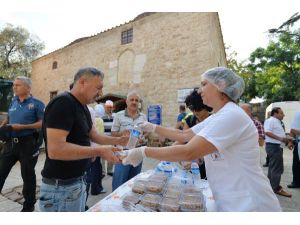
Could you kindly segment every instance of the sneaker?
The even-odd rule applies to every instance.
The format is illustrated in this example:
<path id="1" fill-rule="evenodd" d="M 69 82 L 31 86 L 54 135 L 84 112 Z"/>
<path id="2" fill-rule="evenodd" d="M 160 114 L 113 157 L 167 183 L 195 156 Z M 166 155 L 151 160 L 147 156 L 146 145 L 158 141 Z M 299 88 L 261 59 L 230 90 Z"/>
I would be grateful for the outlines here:
<path id="1" fill-rule="evenodd" d="M 34 206 L 28 207 L 24 207 L 24 205 L 21 211 L 22 212 L 32 212 L 36 209 L 35 208 Z"/>
<path id="2" fill-rule="evenodd" d="M 264 166 L 262 167 L 268 167 L 270 165 L 266 163 L 262 165 Z"/>
<path id="3" fill-rule="evenodd" d="M 103 187 L 101 190 L 102 191 L 91 191 L 91 195 L 95 196 L 96 195 L 103 194 L 107 192 Z"/>
<path id="4" fill-rule="evenodd" d="M 103 194 L 107 192 L 106 189 L 102 188 L 101 192 L 99 193 L 102 194 Z"/>
<path id="5" fill-rule="evenodd" d="M 281 188 L 282 189 L 277 190 L 279 191 L 273 191 L 277 194 L 285 197 L 291 197 L 293 196 L 289 193 L 285 191 Z"/>
<path id="6" fill-rule="evenodd" d="M 300 188 L 300 185 L 296 185 L 296 184 L 292 182 L 292 183 L 287 185 L 288 188 Z"/>

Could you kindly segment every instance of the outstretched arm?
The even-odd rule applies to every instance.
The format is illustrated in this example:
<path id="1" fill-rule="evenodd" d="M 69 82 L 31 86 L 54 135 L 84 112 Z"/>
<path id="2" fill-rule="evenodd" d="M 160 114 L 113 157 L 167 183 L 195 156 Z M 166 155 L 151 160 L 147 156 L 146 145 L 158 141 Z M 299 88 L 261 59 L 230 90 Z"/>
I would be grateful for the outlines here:
<path id="1" fill-rule="evenodd" d="M 169 128 L 153 124 L 148 122 L 144 122 L 144 123 L 140 125 L 140 127 L 143 131 L 148 132 L 154 132 L 160 135 L 169 139 L 183 143 L 187 142 L 192 139 L 192 138 L 195 135 L 191 129 L 184 130 L 180 130 L 172 128 Z"/>
<path id="2" fill-rule="evenodd" d="M 66 139 L 69 133 L 69 132 L 64 130 L 51 128 L 47 128 L 47 145 L 48 155 L 50 159 L 61 160 L 66 160 L 64 161 L 72 160 L 76 160 L 89 158 L 99 156 L 105 159 L 117 163 L 121 161 L 114 154 L 114 152 L 119 150 L 115 147 L 111 146 L 101 146 L 97 147 L 83 146 L 67 142 Z"/>

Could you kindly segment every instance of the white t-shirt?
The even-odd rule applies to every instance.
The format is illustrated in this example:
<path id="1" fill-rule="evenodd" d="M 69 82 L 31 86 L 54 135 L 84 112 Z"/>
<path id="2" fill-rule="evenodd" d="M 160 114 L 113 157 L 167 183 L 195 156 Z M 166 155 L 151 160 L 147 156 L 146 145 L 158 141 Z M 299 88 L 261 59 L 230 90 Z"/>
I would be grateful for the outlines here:
<path id="1" fill-rule="evenodd" d="M 94 108 L 95 108 L 95 115 L 98 117 L 103 117 L 105 113 L 105 111 L 104 106 L 100 103 L 101 104 L 96 104 Z"/>
<path id="2" fill-rule="evenodd" d="M 296 112 L 293 120 L 291 125 L 291 129 L 298 130 L 300 130 L 300 110 Z M 296 139 L 299 140 L 300 140 L 300 134 L 298 134 L 297 136 L 296 134 Z M 299 147 L 298 145 L 298 151 L 300 151 L 299 146 L 300 146 L 300 142 L 298 143 Z"/>
<path id="3" fill-rule="evenodd" d="M 257 130 L 253 122 L 250 118 L 240 107 L 230 101 L 223 108 L 192 128 L 194 133 L 204 138 L 211 143 L 217 148 L 214 153 L 205 156 L 205 162 L 207 177 L 216 202 L 217 209 L 220 211 L 281 211 L 280 205 L 271 187 L 268 179 L 263 173 L 262 169 L 259 164 L 259 148 L 257 140 L 258 136 Z"/>
<path id="4" fill-rule="evenodd" d="M 292 122 L 291 125 L 291 129 L 298 130 L 300 130 L 300 110 L 296 112 Z"/>
<path id="5" fill-rule="evenodd" d="M 286 137 L 285 132 L 279 119 L 275 118 L 276 117 L 271 116 L 264 125 L 264 127 L 265 133 L 270 132 L 280 137 Z M 268 143 L 281 144 L 280 140 L 274 139 L 270 137 L 266 134 L 265 142 Z"/>

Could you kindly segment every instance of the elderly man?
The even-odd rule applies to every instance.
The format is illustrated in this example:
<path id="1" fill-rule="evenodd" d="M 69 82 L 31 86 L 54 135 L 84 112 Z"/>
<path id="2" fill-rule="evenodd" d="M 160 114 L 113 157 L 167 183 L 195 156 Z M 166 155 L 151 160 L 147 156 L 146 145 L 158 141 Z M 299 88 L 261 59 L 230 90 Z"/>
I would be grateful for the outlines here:
<path id="1" fill-rule="evenodd" d="M 8 110 L 8 117 L 2 124 L 2 126 L 11 127 L 12 130 L 10 135 L 11 137 L 7 141 L 0 155 L 0 192 L 2 189 L 5 181 L 11 169 L 18 160 L 21 166 L 21 175 L 24 183 L 22 192 L 25 200 L 23 204 L 22 212 L 29 212 L 34 211 L 34 205 L 36 201 L 35 191 L 36 193 L 36 181 L 35 166 L 37 162 L 39 152 L 38 145 L 38 134 L 37 129 L 41 128 L 44 109 L 44 104 L 30 94 L 32 84 L 30 78 L 19 76 L 14 80 L 13 89 L 15 96 Z"/>
<path id="2" fill-rule="evenodd" d="M 142 113 L 139 112 L 138 108 L 140 101 L 140 96 L 136 91 L 132 91 L 128 93 L 126 101 L 127 107 L 125 110 L 119 112 L 115 115 L 111 131 L 112 135 L 117 137 L 122 135 L 125 132 L 137 125 L 145 121 L 146 121 L 146 116 Z M 127 165 L 125 166 L 121 164 L 116 164 L 113 176 L 112 187 L 113 191 L 121 185 L 141 172 L 142 162 L 136 167 L 131 166 L 133 165 Z M 138 144 L 140 147 L 144 144 L 141 139 Z"/>
<path id="3" fill-rule="evenodd" d="M 256 126 L 258 133 L 258 141 L 260 147 L 261 145 L 261 148 L 264 144 L 265 137 L 264 128 L 262 124 L 257 120 L 253 118 L 252 113 L 252 108 L 250 104 L 247 104 L 245 103 L 240 105 L 242 109 L 246 112 L 254 123 L 255 127 Z"/>
<path id="4" fill-rule="evenodd" d="M 86 195 L 85 174 L 90 158 L 99 156 L 105 159 L 116 163 L 120 162 L 118 157 L 113 153 L 119 149 L 112 146 L 91 146 L 91 141 L 98 144 L 125 145 L 128 141 L 128 137 L 123 136 L 117 138 L 111 137 L 98 133 L 92 123 L 91 116 L 86 105 L 94 102 L 96 98 L 102 91 L 104 74 L 97 69 L 88 67 L 80 69 L 74 76 L 74 86 L 71 91 L 58 96 L 51 101 L 46 108 L 43 123 L 43 131 L 45 140 L 46 152 L 46 158 L 44 167 L 42 171 L 42 177 L 41 193 L 39 205 L 41 211 L 84 211 Z"/>

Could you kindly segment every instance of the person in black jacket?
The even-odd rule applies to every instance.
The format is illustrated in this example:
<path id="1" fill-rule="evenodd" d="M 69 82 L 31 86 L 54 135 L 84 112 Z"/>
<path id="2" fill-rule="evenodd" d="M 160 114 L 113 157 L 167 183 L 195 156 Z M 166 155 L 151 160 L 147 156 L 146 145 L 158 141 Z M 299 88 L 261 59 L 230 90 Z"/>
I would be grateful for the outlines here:
<path id="1" fill-rule="evenodd" d="M 188 114 L 182 121 L 184 125 L 183 130 L 189 129 L 190 128 L 201 122 L 210 116 L 210 112 L 212 111 L 212 108 L 205 105 L 203 103 L 202 97 L 198 94 L 197 89 L 193 89 L 195 90 L 188 96 L 186 98 L 185 102 L 187 107 L 191 110 L 192 114 Z M 198 163 L 200 171 L 200 174 L 202 179 L 206 179 L 206 172 L 204 159 L 200 158 L 199 160 L 198 158 Z"/>

